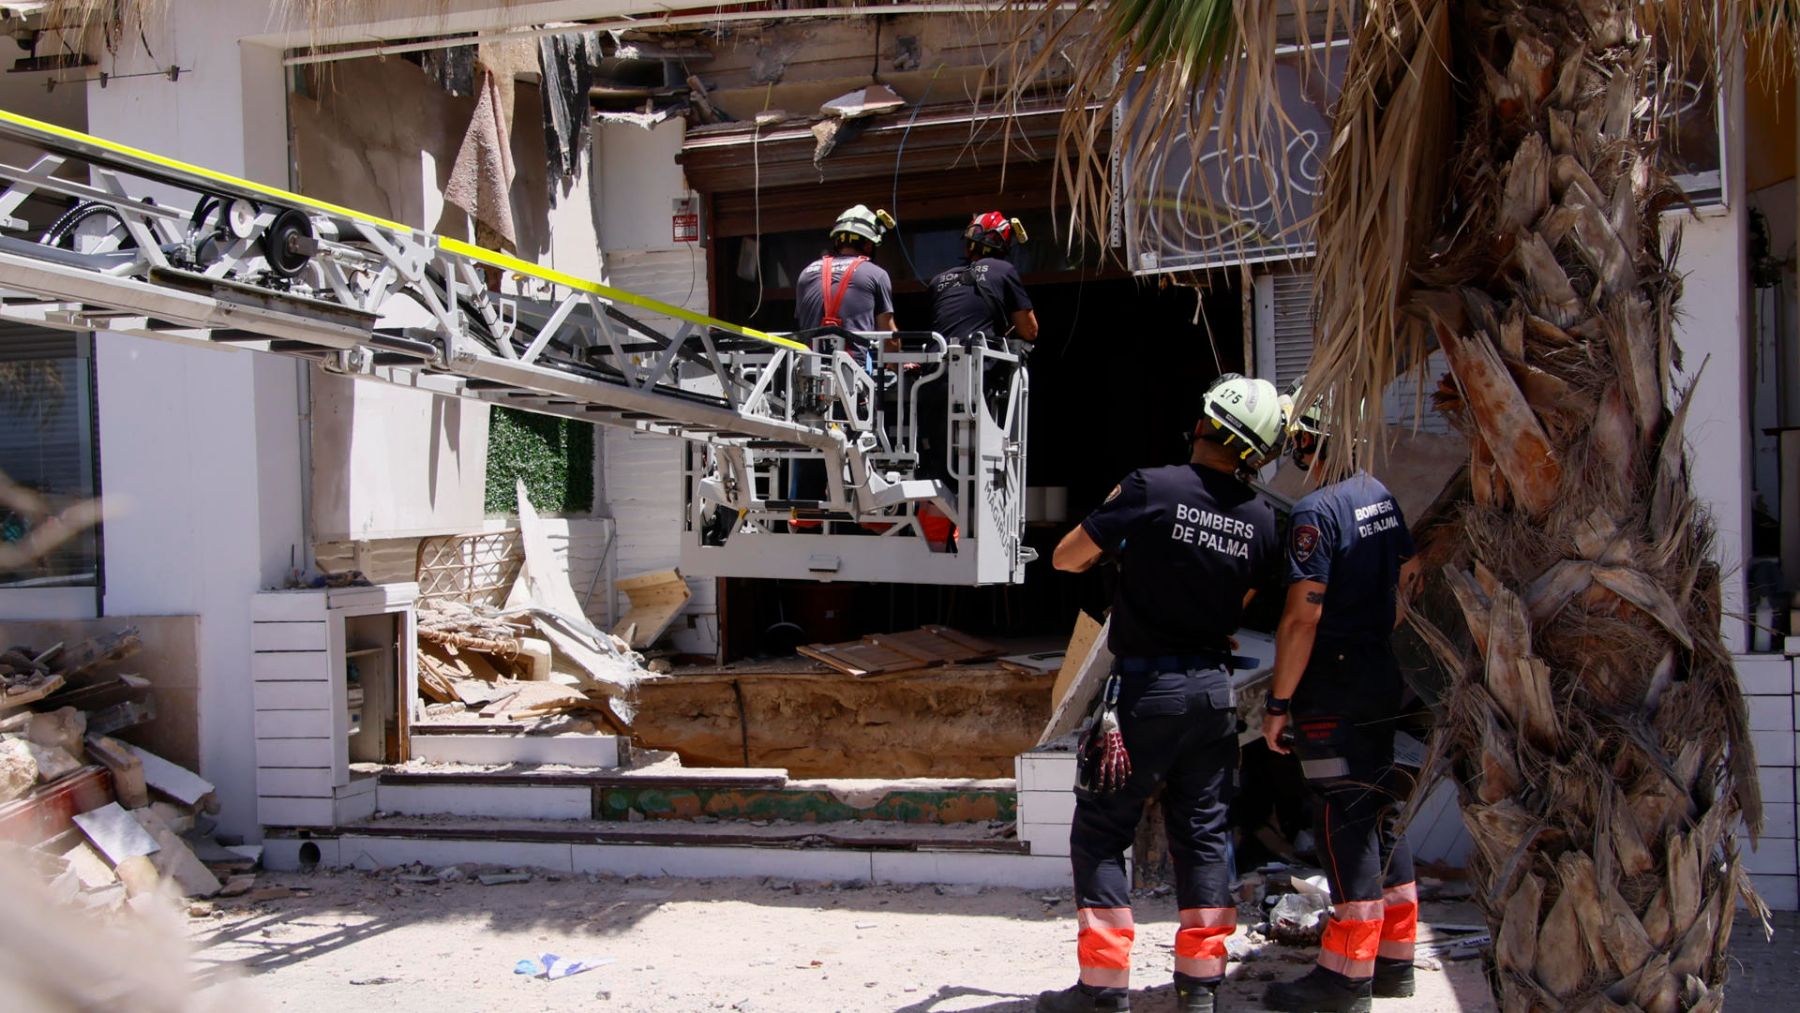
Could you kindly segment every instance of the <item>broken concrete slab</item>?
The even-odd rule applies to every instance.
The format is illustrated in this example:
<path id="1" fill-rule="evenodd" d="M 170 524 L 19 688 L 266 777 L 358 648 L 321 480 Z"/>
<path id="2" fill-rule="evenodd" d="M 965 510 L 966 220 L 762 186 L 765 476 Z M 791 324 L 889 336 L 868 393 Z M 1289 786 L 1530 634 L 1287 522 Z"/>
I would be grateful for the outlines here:
<path id="1" fill-rule="evenodd" d="M 0 738 L 0 802 L 7 802 L 20 797 L 31 791 L 38 781 L 38 768 L 28 740 L 11 736 Z"/>
<path id="2" fill-rule="evenodd" d="M 58 747 L 75 759 L 82 757 L 87 720 L 84 713 L 72 707 L 65 706 L 52 711 L 32 714 L 26 734 L 27 739 L 39 745 Z"/>
<path id="3" fill-rule="evenodd" d="M 149 787 L 189 807 L 200 806 L 203 800 L 215 792 L 214 785 L 184 768 L 138 746 L 126 744 L 126 748 L 138 759 L 142 766 L 146 782 Z"/>
<path id="4" fill-rule="evenodd" d="M 154 839 L 159 848 L 149 856 L 159 873 L 175 882 L 185 897 L 208 897 L 217 893 L 221 885 L 218 880 L 168 824 L 159 817 L 153 807 L 130 811 L 129 815 Z"/>
<path id="5" fill-rule="evenodd" d="M 255 874 L 241 874 L 229 877 L 219 890 L 216 896 L 223 897 L 236 897 L 248 893 L 255 883 L 256 879 Z"/>
<path id="6" fill-rule="evenodd" d="M 115 802 L 73 817 L 74 822 L 94 845 L 116 868 L 131 858 L 150 855 L 159 850 L 160 845 L 130 814 Z"/>
<path id="7" fill-rule="evenodd" d="M 85 890 L 96 890 L 118 883 L 117 875 L 92 846 L 84 841 L 79 841 L 63 855 Z"/>
<path id="8" fill-rule="evenodd" d="M 37 765 L 39 783 L 47 783 L 56 780 L 81 768 L 83 764 L 77 759 L 59 746 L 39 744 L 28 740 L 27 747 Z"/>
<path id="9" fill-rule="evenodd" d="M 192 810 L 165 802 L 158 801 L 153 803 L 147 808 L 153 813 L 176 834 L 185 835 L 194 829 L 195 815 Z"/>

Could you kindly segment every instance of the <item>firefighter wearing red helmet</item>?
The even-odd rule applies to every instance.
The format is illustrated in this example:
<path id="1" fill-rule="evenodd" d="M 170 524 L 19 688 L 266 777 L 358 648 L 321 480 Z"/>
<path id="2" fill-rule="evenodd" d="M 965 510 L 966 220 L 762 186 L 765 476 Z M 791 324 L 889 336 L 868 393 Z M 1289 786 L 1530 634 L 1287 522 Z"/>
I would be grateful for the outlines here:
<path id="1" fill-rule="evenodd" d="M 1038 335 L 1038 323 L 1033 306 L 1016 269 L 1007 259 L 1014 244 L 1028 241 L 1021 222 L 996 210 L 975 215 L 963 232 L 965 263 L 936 275 L 929 284 L 934 299 L 934 330 L 948 338 L 965 338 L 978 333 L 994 338 L 1013 337 L 1032 342 Z"/>

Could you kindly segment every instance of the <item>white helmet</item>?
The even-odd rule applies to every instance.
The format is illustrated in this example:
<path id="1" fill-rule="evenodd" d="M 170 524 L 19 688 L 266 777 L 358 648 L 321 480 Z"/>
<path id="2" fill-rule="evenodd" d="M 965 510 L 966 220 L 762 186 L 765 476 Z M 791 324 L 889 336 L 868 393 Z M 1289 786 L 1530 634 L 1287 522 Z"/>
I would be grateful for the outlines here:
<path id="1" fill-rule="evenodd" d="M 879 245 L 887 231 L 895 227 L 896 221 L 886 210 L 871 210 L 865 205 L 859 204 L 845 210 L 834 223 L 830 234 L 834 238 L 847 233 Z"/>
<path id="2" fill-rule="evenodd" d="M 1266 380 L 1245 377 L 1235 373 L 1227 373 L 1218 378 L 1206 391 L 1203 398 L 1203 418 L 1196 433 L 1197 437 L 1211 439 L 1236 452 L 1241 464 L 1253 468 L 1259 467 L 1280 453 L 1284 439 L 1287 420 L 1282 398 L 1274 384 Z"/>

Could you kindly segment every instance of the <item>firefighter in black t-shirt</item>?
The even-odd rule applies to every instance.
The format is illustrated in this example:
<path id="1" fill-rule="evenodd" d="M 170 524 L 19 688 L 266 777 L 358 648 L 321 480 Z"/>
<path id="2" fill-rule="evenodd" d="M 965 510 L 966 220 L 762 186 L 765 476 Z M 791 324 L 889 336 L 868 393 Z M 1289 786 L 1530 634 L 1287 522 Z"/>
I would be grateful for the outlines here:
<path id="1" fill-rule="evenodd" d="M 1033 305 L 1014 266 L 1007 259 L 1015 243 L 1028 239 L 1021 223 L 996 210 L 975 215 L 963 233 L 965 263 L 936 275 L 929 284 L 934 306 L 933 331 L 954 343 L 979 336 L 999 343 L 1010 337 L 1027 343 L 1036 340 L 1039 329 Z M 949 398 L 947 381 L 940 379 L 923 381 L 917 395 L 920 477 L 942 479 L 954 471 L 948 467 Z M 996 414 L 1002 409 L 1012 373 L 1006 366 L 990 362 L 982 376 L 986 402 Z"/>
<path id="2" fill-rule="evenodd" d="M 1183 1013 L 1211 1013 L 1236 918 L 1227 852 L 1229 791 L 1237 761 L 1237 717 L 1230 680 L 1231 637 L 1256 586 L 1275 575 L 1281 559 L 1274 510 L 1242 477 L 1278 453 L 1285 426 L 1278 392 L 1270 382 L 1226 375 L 1207 390 L 1189 465 L 1133 471 L 1054 551 L 1056 568 L 1080 573 L 1110 552 L 1121 568 L 1107 643 L 1117 661 L 1101 697 L 1101 715 L 1084 740 L 1071 841 L 1078 923 L 1079 984 L 1040 996 L 1037 1010 L 1077 1013 L 1128 1009 L 1130 949 L 1135 934 L 1123 853 L 1131 846 L 1146 801 L 1162 785 L 1180 916 L 1175 942 L 1175 985 Z"/>
<path id="3" fill-rule="evenodd" d="M 1021 224 L 996 210 L 975 215 L 964 232 L 965 263 L 940 273 L 929 282 L 934 304 L 934 330 L 948 339 L 963 339 L 979 333 L 995 339 L 1013 337 L 1029 342 L 1035 340 L 1039 329 L 1033 305 L 1014 266 L 1008 260 L 1013 244 L 1028 239 Z"/>

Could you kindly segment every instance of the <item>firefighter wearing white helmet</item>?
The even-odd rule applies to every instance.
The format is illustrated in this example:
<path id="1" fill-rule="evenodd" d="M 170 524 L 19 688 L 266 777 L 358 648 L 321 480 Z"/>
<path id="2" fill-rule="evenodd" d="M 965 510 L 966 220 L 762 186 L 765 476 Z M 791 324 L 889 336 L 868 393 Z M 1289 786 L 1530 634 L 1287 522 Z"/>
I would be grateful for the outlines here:
<path id="1" fill-rule="evenodd" d="M 897 224 L 885 210 L 872 210 L 859 203 L 840 214 L 830 229 L 831 250 L 803 270 L 796 282 L 796 313 L 800 330 L 837 326 L 857 333 L 897 331 L 890 276 L 872 260 L 885 234 Z"/>
<path id="2" fill-rule="evenodd" d="M 1057 547 L 1052 561 L 1059 570 L 1082 572 L 1109 555 L 1118 561 L 1119 573 L 1107 641 L 1116 661 L 1080 749 L 1071 848 L 1078 921 L 1078 984 L 1040 996 L 1037 1010 L 1058 1013 L 1127 1010 L 1134 925 L 1124 853 L 1131 846 L 1145 802 L 1163 787 L 1180 920 L 1174 943 L 1174 978 L 1180 1011 L 1210 1013 L 1227 961 L 1225 942 L 1237 924 L 1228 854 L 1227 807 L 1237 761 L 1237 717 L 1230 684 L 1231 638 L 1256 588 L 1275 579 L 1281 556 L 1274 509 L 1242 477 L 1279 453 L 1285 421 L 1277 388 L 1266 381 L 1228 374 L 1205 391 L 1188 464 L 1132 471 Z"/>
<path id="3" fill-rule="evenodd" d="M 1361 470 L 1302 498 L 1293 511 L 1287 553 L 1289 586 L 1278 630 L 1273 681 L 1265 704 L 1264 737 L 1270 750 L 1297 753 L 1304 776 L 1321 800 L 1319 833 L 1334 909 L 1323 936 L 1317 966 L 1296 981 L 1272 983 L 1264 997 L 1264 1009 L 1366 1013 L 1373 998 L 1412 996 L 1418 900 L 1411 855 L 1394 822 L 1411 781 L 1394 766 L 1394 738 L 1406 691 L 1389 640 L 1418 581 L 1419 565 L 1399 503 L 1376 478 Z M 1289 422 L 1290 451 L 1295 464 L 1318 475 L 1317 462 L 1333 450 L 1323 401 L 1296 392 Z M 1291 720 L 1300 731 L 1290 739 L 1284 734 Z"/>

